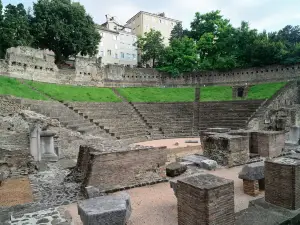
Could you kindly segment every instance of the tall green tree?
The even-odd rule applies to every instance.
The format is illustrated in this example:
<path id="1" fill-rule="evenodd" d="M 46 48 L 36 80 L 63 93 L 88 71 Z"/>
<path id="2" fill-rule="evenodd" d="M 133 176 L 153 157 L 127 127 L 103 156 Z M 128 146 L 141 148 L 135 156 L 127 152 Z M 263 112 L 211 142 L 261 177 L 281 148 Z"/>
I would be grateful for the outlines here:
<path id="1" fill-rule="evenodd" d="M 21 46 L 30 46 L 33 40 L 33 38 L 31 34 L 30 33 L 30 26 L 27 13 L 25 9 L 24 8 L 23 4 L 19 4 L 16 6 L 10 4 L 5 7 L 5 8 L 2 21 L 0 38 L 1 40 L 2 56 L 8 48 L 12 47 Z"/>
<path id="2" fill-rule="evenodd" d="M 171 32 L 171 35 L 169 41 L 170 39 L 170 42 L 175 39 L 179 39 L 183 37 L 184 35 L 184 31 L 182 25 L 182 23 L 177 23 L 173 28 Z"/>
<path id="3" fill-rule="evenodd" d="M 62 60 L 71 56 L 77 57 L 75 56 L 79 54 L 92 56 L 97 53 L 97 47 L 100 41 L 100 35 L 92 18 L 86 12 L 84 7 L 77 2 L 74 2 L 70 0 L 38 0 L 33 7 L 33 11 L 34 15 L 31 22 L 32 24 L 32 34 L 34 34 L 35 39 L 34 46 L 44 49 L 46 48 L 52 50 L 56 56 L 56 62 L 60 62 Z"/>
<path id="4" fill-rule="evenodd" d="M 148 33 L 146 32 L 144 36 L 142 36 L 138 37 L 137 45 L 141 53 L 142 62 L 145 63 L 151 60 L 152 60 L 153 66 L 154 68 L 157 61 L 159 61 L 164 51 L 165 45 L 164 47 L 163 41 L 164 39 L 159 31 L 156 31 L 152 29 Z"/>
<path id="5" fill-rule="evenodd" d="M 162 71 L 170 73 L 174 76 L 184 72 L 190 72 L 195 71 L 198 69 L 199 61 L 199 57 L 196 43 L 193 39 L 186 37 L 184 37 L 180 39 L 174 39 L 170 42 L 170 46 L 166 48 L 162 62 L 162 63 L 159 68 L 160 71 Z"/>
<path id="6" fill-rule="evenodd" d="M 194 19 L 191 23 L 191 28 L 190 35 L 194 40 L 198 41 L 201 37 L 203 35 L 206 33 L 210 33 L 217 34 L 219 29 L 222 29 L 230 24 L 230 22 L 228 19 L 224 19 L 219 10 L 215 11 L 214 11 L 204 14 L 200 14 L 198 11 L 195 15 Z"/>

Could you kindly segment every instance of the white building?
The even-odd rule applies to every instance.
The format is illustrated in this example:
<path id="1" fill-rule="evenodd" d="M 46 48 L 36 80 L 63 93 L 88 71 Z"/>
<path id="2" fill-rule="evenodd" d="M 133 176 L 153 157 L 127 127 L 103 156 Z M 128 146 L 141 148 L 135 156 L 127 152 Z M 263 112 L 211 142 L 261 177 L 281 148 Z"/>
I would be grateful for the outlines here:
<path id="1" fill-rule="evenodd" d="M 180 21 L 175 19 L 169 18 L 165 16 L 165 13 L 161 13 L 155 14 L 142 11 L 141 11 L 127 21 L 127 26 L 132 28 L 132 32 L 138 36 L 142 36 L 146 33 L 144 32 L 148 32 L 152 29 L 158 31 L 160 31 L 164 39 L 164 43 L 167 47 L 169 45 L 169 41 L 171 34 L 171 32 L 176 24 L 179 23 L 183 23 Z"/>
<path id="2" fill-rule="evenodd" d="M 101 58 L 101 62 L 103 65 L 112 64 L 130 66 L 137 66 L 137 46 L 136 48 L 137 37 L 132 31 L 130 27 L 120 25 L 117 21 L 115 17 L 111 17 L 108 15 L 106 15 L 106 22 L 98 27 L 101 37 L 101 41 L 98 48 L 99 49 L 98 54 L 98 58 Z"/>

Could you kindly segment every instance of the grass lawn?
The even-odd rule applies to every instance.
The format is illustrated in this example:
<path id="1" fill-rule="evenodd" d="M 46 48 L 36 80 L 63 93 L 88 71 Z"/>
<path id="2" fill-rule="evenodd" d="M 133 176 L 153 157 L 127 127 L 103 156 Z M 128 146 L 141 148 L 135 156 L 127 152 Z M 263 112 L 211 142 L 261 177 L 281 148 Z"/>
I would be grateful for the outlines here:
<path id="1" fill-rule="evenodd" d="M 267 83 L 254 85 L 250 87 L 247 98 L 245 98 L 249 100 L 262 99 L 267 99 L 271 98 L 274 94 L 287 84 L 287 82 L 280 82 L 278 83 Z M 203 87 L 202 86 L 200 96 L 201 94 L 201 100 L 202 102 L 209 101 L 229 101 L 233 100 L 232 97 L 232 87 L 226 86 L 210 86 L 208 87 Z M 240 99 L 236 99 L 234 100 L 238 100 Z"/>
<path id="2" fill-rule="evenodd" d="M 10 95 L 23 98 L 38 100 L 50 100 L 31 89 L 25 85 L 21 83 L 16 79 L 15 78 L 11 78 L 0 76 L 0 95 Z"/>
<path id="3" fill-rule="evenodd" d="M 287 82 L 279 82 L 277 83 L 268 83 L 255 85 L 251 87 L 250 88 L 247 99 L 267 99 L 271 98 L 274 94 L 287 84 Z"/>
<path id="4" fill-rule="evenodd" d="M 211 86 L 207 87 L 201 87 L 200 94 L 200 100 L 201 102 L 210 101 L 228 101 L 232 100 L 232 87 L 228 86 Z"/>
<path id="5" fill-rule="evenodd" d="M 135 102 L 194 102 L 195 90 L 194 88 L 154 88 L 150 87 L 148 88 L 119 88 L 117 89 L 121 95 L 125 97 L 128 101 Z"/>
<path id="6" fill-rule="evenodd" d="M 79 86 L 63 85 L 44 83 L 28 81 L 28 84 L 34 87 L 38 90 L 50 96 L 54 99 L 61 101 L 71 101 L 92 102 L 120 102 L 121 100 L 112 90 L 111 88 L 84 87 Z"/>

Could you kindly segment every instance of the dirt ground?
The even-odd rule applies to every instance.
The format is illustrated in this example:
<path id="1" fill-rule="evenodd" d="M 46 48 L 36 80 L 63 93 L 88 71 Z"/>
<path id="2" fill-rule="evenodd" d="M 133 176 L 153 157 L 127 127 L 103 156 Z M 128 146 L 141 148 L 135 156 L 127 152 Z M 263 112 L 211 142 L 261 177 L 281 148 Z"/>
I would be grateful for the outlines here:
<path id="1" fill-rule="evenodd" d="M 178 139 L 168 139 L 149 141 L 145 142 L 137 143 L 134 145 L 147 146 L 158 147 L 165 146 L 169 149 L 179 148 L 193 146 L 200 146 L 200 142 L 200 138 L 180 138 Z M 184 142 L 188 140 L 198 141 L 199 143 L 186 143 Z"/>
<path id="2" fill-rule="evenodd" d="M 31 190 L 30 182 L 28 178 L 23 178 L 19 179 L 13 179 L 5 181 L 0 188 L 0 207 L 6 207 L 13 206 L 21 204 L 29 203 L 33 201 L 32 188 Z"/>

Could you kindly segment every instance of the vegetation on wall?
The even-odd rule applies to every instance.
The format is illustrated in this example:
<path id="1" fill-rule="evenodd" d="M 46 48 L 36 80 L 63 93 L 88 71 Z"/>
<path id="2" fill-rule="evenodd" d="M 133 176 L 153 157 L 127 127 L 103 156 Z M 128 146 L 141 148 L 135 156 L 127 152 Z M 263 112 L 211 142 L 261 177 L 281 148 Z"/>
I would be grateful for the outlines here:
<path id="1" fill-rule="evenodd" d="M 100 41 L 100 35 L 96 28 L 92 18 L 86 12 L 84 7 L 80 3 L 69 0 L 38 0 L 33 6 L 33 11 L 26 11 L 21 3 L 16 6 L 10 4 L 6 6 L 2 13 L 2 4 L 0 0 L 0 58 L 3 58 L 7 49 L 11 47 L 22 46 L 30 46 L 43 49 L 50 49 L 56 54 L 56 63 L 70 56 L 75 56 L 79 54 L 92 56 L 96 54 L 98 45 Z"/>

